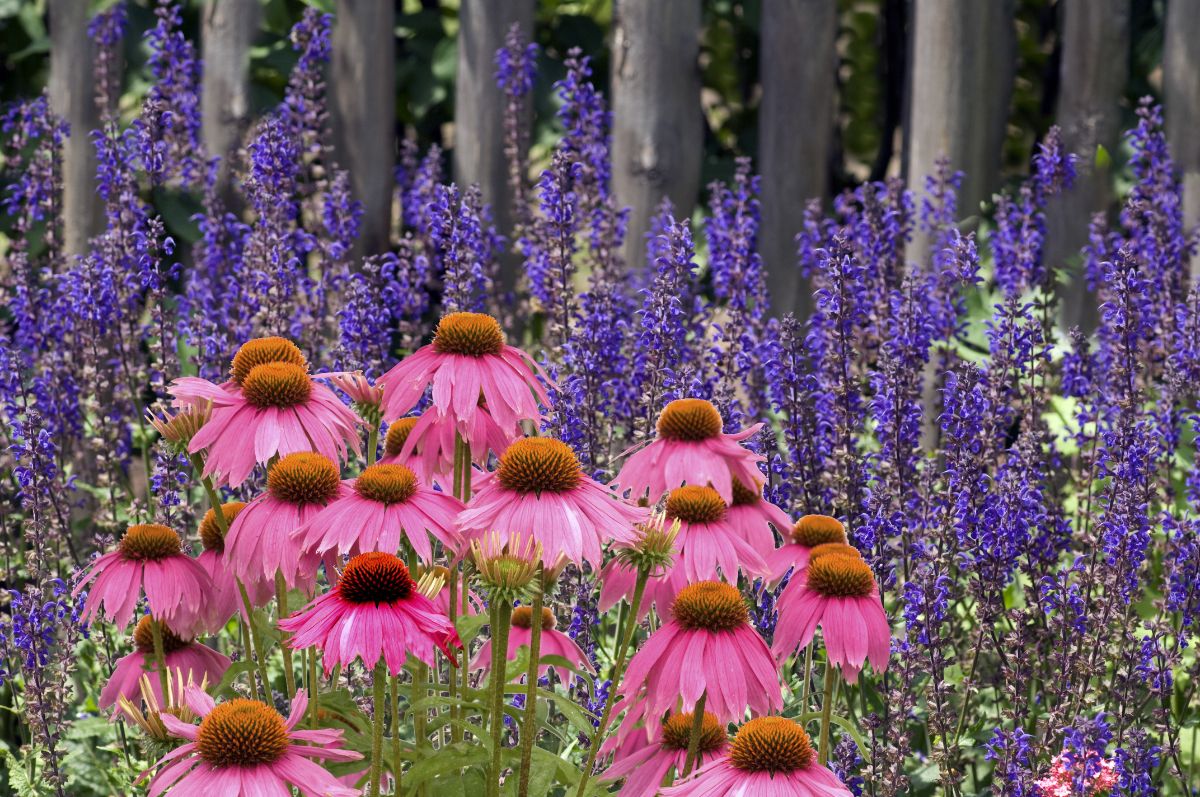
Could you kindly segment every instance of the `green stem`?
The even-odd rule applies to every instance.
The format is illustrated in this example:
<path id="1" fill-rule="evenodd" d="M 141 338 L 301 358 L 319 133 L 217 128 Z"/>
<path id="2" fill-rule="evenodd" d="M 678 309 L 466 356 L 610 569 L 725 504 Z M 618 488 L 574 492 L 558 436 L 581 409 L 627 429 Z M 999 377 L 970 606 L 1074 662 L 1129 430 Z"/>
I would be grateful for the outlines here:
<path id="1" fill-rule="evenodd" d="M 373 676 L 373 721 L 372 754 L 369 779 L 370 793 L 371 797 L 379 797 L 381 791 L 382 769 L 382 752 L 385 694 L 387 675 L 383 658 L 381 657 L 375 668 Z"/>
<path id="2" fill-rule="evenodd" d="M 411 698 L 414 705 L 428 696 L 427 680 L 428 668 L 425 664 L 419 664 L 414 669 L 412 675 L 412 683 Z M 427 709 L 413 710 L 414 732 L 414 744 L 415 750 L 419 751 L 429 745 L 427 726 Z"/>
<path id="3" fill-rule="evenodd" d="M 707 692 L 705 691 L 695 705 L 693 709 L 693 720 L 689 740 L 687 755 L 682 776 L 686 778 L 692 771 L 697 762 L 700 739 L 703 733 L 703 724 Z"/>
<path id="4" fill-rule="evenodd" d="M 243 603 L 246 617 L 242 618 L 244 640 L 250 640 L 246 655 L 250 658 L 250 649 L 253 649 L 257 667 L 262 683 L 261 691 L 255 686 L 253 673 L 247 673 L 252 693 L 263 695 L 265 702 L 270 702 L 270 688 L 261 641 L 253 628 L 253 607 L 246 589 L 240 579 L 235 579 L 237 583 Z M 230 527 L 229 519 L 224 515 L 222 504 L 210 477 L 202 476 L 204 464 L 199 454 L 192 454 L 190 461 L 197 474 L 201 474 L 200 480 L 223 538 L 227 535 Z"/>
<path id="5" fill-rule="evenodd" d="M 265 664 L 265 656 L 260 635 L 255 632 L 252 619 L 254 609 L 247 590 L 239 578 L 235 578 L 241 596 L 246 617 L 244 622 L 249 634 L 254 651 L 256 663 L 262 685 L 261 693 L 265 702 L 270 702 L 271 694 L 271 688 Z"/>
<path id="6" fill-rule="evenodd" d="M 811 640 L 805 650 L 804 665 L 804 676 L 802 686 L 802 698 L 801 702 L 802 710 L 805 713 L 809 711 L 809 704 L 811 684 L 813 657 L 813 644 Z"/>
<path id="7" fill-rule="evenodd" d="M 451 661 L 448 673 L 449 685 L 448 691 L 451 703 L 449 711 L 451 721 L 450 736 L 452 742 L 461 741 L 463 736 L 462 728 L 454 721 L 460 716 L 455 702 L 458 696 L 458 679 L 457 654 L 452 647 L 449 654 L 454 657 Z M 451 626 L 456 628 L 458 603 L 458 581 L 459 571 L 457 566 L 451 566 L 448 583 L 448 593 L 450 598 L 449 613 L 449 618 Z"/>
<path id="8" fill-rule="evenodd" d="M 835 699 L 837 683 L 836 678 L 836 666 L 827 659 L 825 667 L 824 686 L 822 701 L 821 721 L 819 733 L 818 754 L 818 762 L 823 765 L 827 763 L 829 756 L 829 740 L 832 710 Z"/>
<path id="9" fill-rule="evenodd" d="M 512 606 L 506 600 L 498 603 L 496 610 L 496 623 L 492 630 L 491 671 L 492 702 L 491 723 L 492 757 L 488 788 L 489 797 L 499 797 L 500 791 L 502 740 L 504 724 L 504 697 L 507 680 L 506 668 L 508 636 L 512 610 Z"/>
<path id="10" fill-rule="evenodd" d="M 391 680 L 391 730 L 392 762 L 393 777 L 395 781 L 395 794 L 400 796 L 402 769 L 400 734 L 401 730 L 401 717 L 399 709 L 399 702 L 400 680 L 398 676 L 393 676 Z"/>
<path id="11" fill-rule="evenodd" d="M 293 665 L 292 650 L 288 643 L 291 634 L 280 630 L 280 647 L 282 652 L 285 681 L 289 699 L 294 698 L 296 689 Z M 279 620 L 286 618 L 289 614 L 286 584 L 282 574 L 277 571 L 275 579 L 278 610 Z"/>
<path id="12" fill-rule="evenodd" d="M 538 573 L 536 577 L 536 591 L 532 606 L 529 663 L 526 675 L 527 681 L 526 685 L 525 714 L 520 732 L 521 758 L 518 792 L 519 797 L 528 797 L 530 785 L 532 752 L 538 733 L 536 710 L 537 690 L 541 650 L 542 620 L 545 588 L 544 565 L 539 565 Z"/>
<path id="13" fill-rule="evenodd" d="M 368 435 L 366 454 L 366 465 L 369 467 L 376 463 L 378 445 L 379 429 L 378 425 L 374 425 Z"/>
<path id="14" fill-rule="evenodd" d="M 611 720 L 615 697 L 623 675 L 629 646 L 638 623 L 639 611 L 650 572 L 639 570 L 633 598 L 630 607 L 629 618 L 620 640 L 615 662 L 610 677 L 610 687 L 605 702 L 600 724 L 592 738 L 588 758 L 582 773 L 576 797 L 583 797 L 595 765 L 602 742 Z"/>
<path id="15" fill-rule="evenodd" d="M 319 678 L 317 666 L 318 649 L 314 647 L 307 651 L 308 655 L 309 689 L 309 726 L 314 729 L 318 727 L 319 713 Z"/>
<path id="16" fill-rule="evenodd" d="M 167 698 L 169 678 L 166 665 L 162 631 L 163 623 L 151 617 L 151 625 L 155 658 L 159 672 L 159 677 L 163 703 L 164 707 Z"/>

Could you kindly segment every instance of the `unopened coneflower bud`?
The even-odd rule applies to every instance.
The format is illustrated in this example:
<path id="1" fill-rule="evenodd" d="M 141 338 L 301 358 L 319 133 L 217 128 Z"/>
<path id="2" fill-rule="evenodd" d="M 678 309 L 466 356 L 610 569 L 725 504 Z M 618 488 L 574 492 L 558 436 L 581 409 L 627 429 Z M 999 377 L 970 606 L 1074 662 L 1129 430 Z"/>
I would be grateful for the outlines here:
<path id="1" fill-rule="evenodd" d="M 382 419 L 382 410 L 383 390 L 382 386 L 371 384 L 362 371 L 336 373 L 329 377 L 331 383 L 349 397 L 355 410 L 368 424 L 372 424 L 377 427 Z"/>
<path id="2" fill-rule="evenodd" d="M 161 713 L 170 714 L 184 723 L 191 724 L 195 722 L 196 716 L 183 699 L 184 689 L 195 684 L 192 672 L 188 671 L 186 683 L 182 670 L 175 669 L 170 671 L 164 705 L 160 705 L 155 687 L 157 679 L 147 674 L 141 676 L 138 683 L 144 709 L 136 702 L 123 695 L 119 696 L 117 702 L 119 709 L 127 721 L 139 727 L 147 737 L 164 745 L 173 739 L 161 719 Z M 199 683 L 200 690 L 207 690 L 208 679 L 206 674 Z"/>
<path id="3" fill-rule="evenodd" d="M 521 597 L 537 575 L 543 552 L 540 543 L 534 542 L 532 538 L 510 535 L 508 542 L 504 543 L 499 535 L 493 533 L 471 543 L 472 556 L 480 578 L 486 586 L 493 601 L 512 601 Z"/>
<path id="4" fill-rule="evenodd" d="M 192 405 L 177 411 L 163 410 L 158 414 L 152 411 L 147 411 L 146 420 L 177 453 L 186 453 L 192 439 L 210 418 L 212 407 L 211 401 L 200 405 Z"/>
<path id="5" fill-rule="evenodd" d="M 681 527 L 681 522 L 679 518 L 668 519 L 665 512 L 657 512 L 647 522 L 637 525 L 637 540 L 633 546 L 620 548 L 617 553 L 618 558 L 640 572 L 653 576 L 658 575 L 670 567 L 676 552 L 676 540 Z"/>

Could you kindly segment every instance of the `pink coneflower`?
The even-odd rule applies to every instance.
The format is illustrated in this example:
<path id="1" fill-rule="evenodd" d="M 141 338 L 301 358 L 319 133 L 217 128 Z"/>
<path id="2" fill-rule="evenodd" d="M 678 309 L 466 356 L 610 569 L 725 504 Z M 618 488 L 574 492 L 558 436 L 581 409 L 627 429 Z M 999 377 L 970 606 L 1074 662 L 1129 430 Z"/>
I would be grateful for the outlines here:
<path id="1" fill-rule="evenodd" d="M 742 447 L 739 443 L 756 434 L 763 424 L 756 424 L 734 434 L 723 434 L 723 421 L 717 409 L 709 401 L 687 397 L 670 402 L 660 415 L 657 424 L 657 437 L 646 446 L 631 454 L 613 483 L 623 490 L 632 490 L 632 498 L 641 498 L 648 490 L 650 503 L 655 503 L 666 491 L 685 485 L 711 485 L 727 504 L 733 502 L 733 479 L 748 485 L 760 483 L 762 475 L 756 465 L 765 458 Z"/>
<path id="2" fill-rule="evenodd" d="M 409 654 L 432 667 L 435 663 L 435 650 L 441 650 L 450 659 L 450 646 L 461 644 L 447 617 L 427 598 L 420 594 L 405 565 L 398 557 L 388 553 L 369 552 L 353 557 L 341 573 L 336 587 L 316 599 L 298 613 L 278 623 L 280 628 L 293 634 L 289 644 L 296 649 L 316 647 L 322 651 L 326 674 L 336 665 L 348 666 L 359 658 L 369 670 L 383 657 L 390 674 L 399 675 Z"/>
<path id="3" fill-rule="evenodd" d="M 669 491 L 665 509 L 667 518 L 680 520 L 681 524 L 676 543 L 678 554 L 675 565 L 670 574 L 678 589 L 691 582 L 717 578 L 719 572 L 728 581 L 736 583 L 740 569 L 750 575 L 765 575 L 767 566 L 761 555 L 745 538 L 745 529 L 731 525 L 726 503 L 712 486 L 689 485 Z M 768 547 L 773 547 L 773 537 Z"/>
<path id="4" fill-rule="evenodd" d="M 346 787 L 312 758 L 338 762 L 362 759 L 359 753 L 341 748 L 343 731 L 334 729 L 297 730 L 307 707 L 307 695 L 302 689 L 295 694 L 287 721 L 273 708 L 256 700 L 237 698 L 217 704 L 201 689 L 190 685 L 185 692 L 185 703 L 202 718 L 199 726 L 186 723 L 164 712 L 160 719 L 171 733 L 188 741 L 159 760 L 155 767 L 161 767 L 150 784 L 149 797 L 157 797 L 169 789 L 172 797 L 215 797 L 219 795 L 287 795 L 296 787 L 304 797 L 361 797 L 357 789 Z"/>
<path id="5" fill-rule="evenodd" d="M 134 651 L 118 660 L 110 678 L 100 695 L 98 705 L 102 710 L 114 706 L 122 696 L 131 701 L 140 695 L 139 681 L 144 673 L 157 671 L 151 617 L 142 617 L 133 633 Z M 161 628 L 165 664 L 171 679 L 203 681 L 218 683 L 231 664 L 229 658 L 202 644 L 177 635 L 168 627 Z M 159 706 L 166 702 L 161 690 L 161 679 L 152 678 L 148 681 Z"/>
<path id="6" fill-rule="evenodd" d="M 398 418 L 408 413 L 424 395 L 428 387 L 432 387 L 433 412 L 453 418 L 455 428 L 466 438 L 475 430 L 481 394 L 492 417 L 505 433 L 513 436 L 520 435 L 520 421 L 540 418 L 540 405 L 549 405 L 548 394 L 538 377 L 546 375 L 523 351 L 506 344 L 504 334 L 496 320 L 486 314 L 457 312 L 443 316 L 438 324 L 433 341 L 402 360 L 378 381 L 384 386 L 384 417 Z"/>
<path id="7" fill-rule="evenodd" d="M 733 500 L 726 510 L 725 519 L 726 524 L 737 532 L 755 550 L 767 552 L 775 549 L 775 534 L 772 527 L 786 537 L 792 528 L 792 521 L 786 513 L 763 498 L 761 482 L 756 482 L 752 488 L 735 479 L 733 483 Z"/>
<path id="8" fill-rule="evenodd" d="M 647 714 L 660 716 L 670 710 L 692 711 L 704 695 L 704 708 L 726 722 L 740 719 L 748 708 L 758 715 L 782 708 L 782 695 L 777 668 L 764 641 L 749 623 L 749 614 L 742 596 L 735 587 L 721 582 L 705 581 L 687 586 L 679 592 L 671 608 L 672 619 L 651 636 L 631 660 L 619 693 L 630 698 L 644 686 Z"/>
<path id="9" fill-rule="evenodd" d="M 125 628 L 132 619 L 139 596 L 144 590 L 153 617 L 184 633 L 190 633 L 195 629 L 201 607 L 212 588 L 211 580 L 201 565 L 183 552 L 178 534 L 168 527 L 155 524 L 129 526 L 115 551 L 97 557 L 72 593 L 76 596 L 91 582 L 82 617 L 90 622 L 96 619 L 102 611 L 119 628 Z"/>
<path id="10" fill-rule="evenodd" d="M 750 720 L 738 730 L 726 756 L 712 760 L 692 777 L 660 791 L 663 797 L 831 797 L 850 797 L 851 792 L 832 771 L 817 762 L 809 736 L 798 723 L 782 717 L 768 716 Z"/>
<path id="11" fill-rule="evenodd" d="M 751 576 L 766 576 L 767 565 L 752 543 L 745 536 L 758 537 L 764 532 L 770 541 L 757 540 L 758 544 L 768 550 L 773 549 L 774 536 L 756 509 L 752 509 L 758 521 L 742 515 L 739 527 L 730 522 L 731 512 L 714 488 L 689 485 L 669 491 L 665 511 L 666 518 L 680 520 L 680 526 L 675 545 L 677 550 L 674 566 L 664 574 L 647 579 L 638 616 L 644 616 L 651 604 L 664 609 L 684 587 L 697 581 L 724 578 L 735 584 L 740 570 Z M 604 612 L 622 598 L 629 600 L 636 588 L 637 572 L 624 562 L 615 559 L 604 566 L 600 576 L 601 590 L 599 606 Z"/>
<path id="12" fill-rule="evenodd" d="M 455 457 L 455 446 L 459 428 L 453 416 L 440 414 L 436 411 L 428 411 L 418 416 L 401 418 L 389 426 L 386 447 L 387 455 L 383 461 L 397 461 L 410 466 L 427 481 L 443 478 L 452 473 Z M 468 445 L 472 462 L 482 466 L 486 465 L 490 453 L 500 454 L 514 441 L 522 436 L 519 431 L 504 431 L 482 404 L 474 416 L 473 426 L 461 435 Z"/>
<path id="13" fill-rule="evenodd" d="M 290 454 L 272 464 L 268 471 L 267 491 L 253 500 L 236 516 L 224 541 L 224 562 L 247 587 L 266 589 L 266 585 L 274 586 L 276 572 L 281 573 L 288 589 L 301 588 L 311 592 L 320 558 L 308 553 L 293 537 L 293 533 L 313 519 L 331 502 L 348 494 L 350 489 L 342 484 L 338 467 L 322 454 L 303 452 Z"/>
<path id="14" fill-rule="evenodd" d="M 807 567 L 810 550 L 819 545 L 831 543 L 847 544 L 847 538 L 843 524 L 834 517 L 817 514 L 807 514 L 796 521 L 789 534 L 784 531 L 785 543 L 780 547 L 766 555 L 771 581 L 778 581 L 792 569 L 802 570 Z"/>
<path id="15" fill-rule="evenodd" d="M 499 544 L 506 543 L 512 534 L 523 531 L 529 533 L 542 547 L 544 564 L 552 567 L 564 558 L 578 565 L 586 561 L 598 566 L 601 560 L 601 544 L 607 540 L 633 542 L 634 525 L 648 516 L 648 510 L 634 506 L 619 498 L 615 493 L 584 474 L 578 459 L 567 445 L 551 437 L 522 438 L 510 446 L 500 458 L 497 470 L 482 481 L 476 494 L 458 520 L 459 530 L 469 538 L 476 538 L 488 532 L 499 534 Z"/>
<path id="16" fill-rule="evenodd" d="M 851 684 L 855 683 L 865 661 L 869 659 L 875 670 L 882 672 L 887 667 L 890 650 L 890 627 L 882 605 L 880 594 L 870 566 L 858 556 L 834 553 L 830 555 L 812 557 L 803 573 L 792 578 L 777 600 L 778 617 L 772 649 L 777 658 L 782 659 L 810 643 L 818 626 L 822 628 L 824 642 L 830 662 L 839 667 L 845 680 Z"/>
<path id="17" fill-rule="evenodd" d="M 204 551 L 196 558 L 212 580 L 212 593 L 207 597 L 204 615 L 203 630 L 216 634 L 236 612 L 245 617 L 245 610 L 234 573 L 223 559 L 225 541 L 213 509 L 209 509 L 203 517 L 199 527 L 199 535 Z M 262 606 L 274 596 L 274 583 L 252 582 L 246 586 L 253 606 Z M 247 505 L 243 502 L 226 502 L 221 507 L 226 523 L 230 524 Z"/>
<path id="18" fill-rule="evenodd" d="M 600 778 L 611 781 L 626 779 L 619 793 L 628 797 L 653 797 L 658 794 L 665 776 L 673 769 L 678 774 L 685 770 L 694 717 L 692 712 L 671 714 L 654 729 L 645 743 L 636 748 L 621 751 Z M 729 747 L 726 729 L 714 714 L 706 711 L 703 716 L 696 760 L 693 766 L 698 767 L 726 753 Z"/>
<path id="19" fill-rule="evenodd" d="M 294 452 L 315 451 L 334 461 L 345 459 L 348 446 L 357 452 L 361 448 L 358 429 L 359 419 L 329 388 L 310 377 L 304 357 L 292 343 L 282 338 L 260 338 L 246 342 L 234 357 L 231 380 L 219 386 L 194 376 L 175 380 L 169 388 L 177 406 L 191 406 L 211 402 L 211 417 L 192 439 L 187 449 L 193 454 L 207 449 L 204 474 L 235 487 L 244 482 L 256 465 Z"/>
<path id="20" fill-rule="evenodd" d="M 304 551 L 324 558 L 330 552 L 340 555 L 354 555 L 369 551 L 398 552 L 402 539 L 407 541 L 422 562 L 431 564 L 433 555 L 429 534 L 450 548 L 457 549 L 461 543 L 452 527 L 463 505 L 458 499 L 421 484 L 412 470 L 405 465 L 380 463 L 367 467 L 357 478 L 344 481 L 342 494 L 293 533 L 293 538 Z"/>
<path id="21" fill-rule="evenodd" d="M 591 672 L 595 671 L 586 655 L 570 637 L 556 629 L 556 619 L 552 609 L 542 608 L 542 630 L 540 656 L 557 656 L 565 659 L 579 668 Z M 507 647 L 507 659 L 514 662 L 521 647 L 530 648 L 533 616 L 531 607 L 523 606 L 513 609 Z M 492 642 L 489 638 L 480 649 L 471 663 L 470 670 L 488 672 L 490 668 Z M 551 665 L 541 664 L 539 668 L 539 677 L 546 675 L 549 670 L 556 669 Z M 555 672 L 561 680 L 570 674 Z M 524 673 L 509 673 L 515 677 Z"/>

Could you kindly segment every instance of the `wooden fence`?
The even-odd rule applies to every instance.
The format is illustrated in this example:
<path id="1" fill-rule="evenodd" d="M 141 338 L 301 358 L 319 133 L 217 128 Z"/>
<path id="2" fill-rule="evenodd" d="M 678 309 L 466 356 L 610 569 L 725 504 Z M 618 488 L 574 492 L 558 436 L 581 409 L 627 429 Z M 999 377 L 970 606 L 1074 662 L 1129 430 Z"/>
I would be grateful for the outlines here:
<path id="1" fill-rule="evenodd" d="M 903 133 L 894 169 L 917 191 L 940 155 L 967 174 L 958 209 L 967 218 L 998 188 L 998 170 L 1016 61 L 1013 0 L 885 0 L 889 41 L 903 57 L 890 59 L 905 75 L 888 78 L 901 89 L 896 122 Z M 611 32 L 614 188 L 618 201 L 631 208 L 628 261 L 638 263 L 649 217 L 664 195 L 685 215 L 696 205 L 704 128 L 698 63 L 702 0 L 615 0 L 615 21 Z M 763 222 L 759 245 L 768 269 L 772 306 L 779 312 L 802 306 L 805 293 L 798 283 L 793 244 L 807 198 L 828 199 L 836 120 L 838 8 L 837 0 L 761 0 L 759 171 L 763 181 Z M 393 4 L 387 0 L 337 0 L 330 81 L 334 132 L 339 162 L 351 171 L 353 188 L 365 207 L 362 248 L 374 252 L 388 247 L 395 148 Z M 1131 0 L 1060 0 L 1061 57 L 1056 115 L 1069 147 L 1084 153 L 1118 146 L 1121 99 L 1128 75 Z M 503 230 L 512 217 L 507 194 L 502 128 L 503 97 L 493 82 L 493 56 L 513 21 L 529 29 L 534 18 L 534 0 L 461 0 L 455 117 L 454 178 L 462 184 L 479 183 Z M 241 140 L 247 121 L 247 67 L 261 0 L 207 0 L 203 13 L 203 136 L 209 153 L 226 153 Z M 1200 215 L 1200 0 L 1169 0 L 1162 77 L 1170 143 L 1185 184 L 1185 217 L 1191 227 Z M 85 1 L 50 0 L 52 105 L 77 132 L 96 126 Z M 1110 205 L 1109 175 L 1086 169 L 1078 189 L 1054 205 L 1048 221 L 1051 264 L 1065 263 L 1086 239 L 1088 218 Z M 71 252 L 82 249 L 100 221 L 94 189 L 94 160 L 86 136 L 73 136 L 65 155 L 66 244 Z M 917 235 L 909 257 L 924 257 L 927 244 Z"/>

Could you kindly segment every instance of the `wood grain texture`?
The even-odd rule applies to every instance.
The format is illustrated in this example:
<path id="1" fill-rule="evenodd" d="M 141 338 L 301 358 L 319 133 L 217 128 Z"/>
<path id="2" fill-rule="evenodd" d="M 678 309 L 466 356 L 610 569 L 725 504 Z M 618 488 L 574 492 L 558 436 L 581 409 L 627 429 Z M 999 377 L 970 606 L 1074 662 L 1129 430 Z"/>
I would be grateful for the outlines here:
<path id="1" fill-rule="evenodd" d="M 698 198 L 704 126 L 700 102 L 699 46 L 701 22 L 700 0 L 619 0 L 615 4 L 611 83 L 613 114 L 612 154 L 614 192 L 618 205 L 631 208 L 624 250 L 625 261 L 630 268 L 641 268 L 645 263 L 646 236 L 651 218 L 664 196 L 671 199 L 677 218 L 689 218 Z"/>
<path id="2" fill-rule="evenodd" d="M 349 171 L 354 195 L 363 205 L 362 228 L 356 251 L 361 254 L 381 253 L 389 250 L 395 155 L 395 20 L 393 3 L 382 0 L 340 0 L 337 5 L 332 38 L 330 93 L 335 151 L 338 164 Z"/>
<path id="3" fill-rule="evenodd" d="M 805 204 L 810 199 L 827 199 L 830 189 L 830 164 L 836 108 L 837 30 L 837 4 L 835 0 L 764 0 L 762 10 L 760 68 L 762 99 L 759 114 L 759 170 L 762 176 L 762 220 L 758 245 L 766 271 L 772 313 L 780 314 L 795 311 L 805 314 L 811 302 L 797 272 L 795 236 L 802 227 Z"/>

